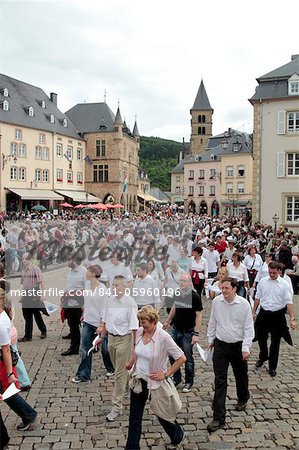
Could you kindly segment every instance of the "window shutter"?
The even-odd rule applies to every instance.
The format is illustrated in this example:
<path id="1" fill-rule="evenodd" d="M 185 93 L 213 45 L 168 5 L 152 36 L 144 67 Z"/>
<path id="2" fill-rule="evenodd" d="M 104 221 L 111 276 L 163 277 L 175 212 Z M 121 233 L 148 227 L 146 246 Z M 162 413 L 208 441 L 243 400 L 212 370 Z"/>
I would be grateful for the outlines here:
<path id="1" fill-rule="evenodd" d="M 277 134 L 282 135 L 280 134 L 285 134 L 285 112 L 283 111 L 278 111 L 277 116 Z"/>
<path id="2" fill-rule="evenodd" d="M 279 177 L 280 178 L 285 176 L 285 153 L 283 152 L 277 152 L 277 177 Z"/>

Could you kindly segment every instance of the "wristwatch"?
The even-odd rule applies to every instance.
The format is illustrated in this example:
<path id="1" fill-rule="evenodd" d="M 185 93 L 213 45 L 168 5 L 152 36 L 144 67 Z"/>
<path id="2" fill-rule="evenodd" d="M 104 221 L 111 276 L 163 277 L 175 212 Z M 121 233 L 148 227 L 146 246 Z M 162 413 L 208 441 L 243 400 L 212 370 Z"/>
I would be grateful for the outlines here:
<path id="1" fill-rule="evenodd" d="M 295 317 L 292 317 L 291 319 L 290 317 L 290 321 L 295 321 L 296 320 Z"/>

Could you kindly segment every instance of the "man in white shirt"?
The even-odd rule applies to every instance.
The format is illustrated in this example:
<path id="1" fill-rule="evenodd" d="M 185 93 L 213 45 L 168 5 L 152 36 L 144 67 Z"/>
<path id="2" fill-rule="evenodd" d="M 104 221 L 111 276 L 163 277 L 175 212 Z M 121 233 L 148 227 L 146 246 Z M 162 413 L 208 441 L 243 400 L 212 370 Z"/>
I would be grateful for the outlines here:
<path id="1" fill-rule="evenodd" d="M 248 381 L 248 372 L 247 361 L 250 355 L 250 349 L 254 335 L 254 328 L 251 308 L 248 302 L 243 297 L 236 295 L 237 283 L 235 279 L 228 277 L 222 281 L 222 294 L 216 297 L 213 301 L 208 327 L 208 333 L 209 349 L 214 348 L 213 362 L 213 366 L 215 377 L 215 390 L 213 404 L 213 421 L 206 427 L 210 433 L 224 427 L 225 423 L 226 408 L 225 408 L 227 388 L 227 372 L 230 363 L 235 376 L 238 402 L 235 408 L 238 411 L 244 411 L 249 398 Z"/>
<path id="2" fill-rule="evenodd" d="M 152 278 L 148 273 L 148 268 L 146 263 L 140 263 L 137 268 L 137 277 L 134 282 L 132 291 L 132 295 L 136 302 L 139 308 L 146 305 L 151 305 L 159 311 L 161 302 L 160 297 L 160 293 L 157 281 Z"/>
<path id="3" fill-rule="evenodd" d="M 127 377 L 128 371 L 124 368 L 132 352 L 136 331 L 138 329 L 137 306 L 133 298 L 125 293 L 127 286 L 125 277 L 121 276 L 115 276 L 112 287 L 114 295 L 109 298 L 103 313 L 103 327 L 98 328 L 97 332 L 101 335 L 102 340 L 108 331 L 109 339 L 109 352 L 112 363 L 115 369 L 115 382 L 112 397 L 112 408 L 106 419 L 111 422 L 116 420 L 118 416 L 122 413 L 122 404 L 127 381 Z"/>
<path id="4" fill-rule="evenodd" d="M 215 278 L 217 274 L 218 270 L 220 266 L 220 257 L 219 253 L 215 248 L 215 243 L 211 241 L 208 246 L 208 251 L 203 254 L 205 255 L 203 255 L 206 260 L 208 264 L 208 278 Z"/>
<path id="5" fill-rule="evenodd" d="M 106 273 L 108 278 L 109 288 L 111 289 L 115 277 L 120 275 L 124 277 L 125 278 L 127 283 L 132 284 L 133 278 L 133 276 L 130 268 L 124 264 L 121 260 L 122 255 L 120 254 L 114 254 L 111 258 L 111 263 L 110 265 L 106 267 Z"/>
<path id="6" fill-rule="evenodd" d="M 260 304 L 260 310 L 256 320 L 256 333 L 260 349 L 259 358 L 255 365 L 258 368 L 262 367 L 265 361 L 269 360 L 269 375 L 273 377 L 276 376 L 276 370 L 278 363 L 280 342 L 282 337 L 292 346 L 292 340 L 287 325 L 285 313 L 286 307 L 290 317 L 290 325 L 293 330 L 297 327 L 294 315 L 294 310 L 291 292 L 286 281 L 280 277 L 280 263 L 273 261 L 268 264 L 269 276 L 262 278 L 258 284 L 257 292 L 254 302 L 253 312 L 255 316 L 258 307 Z M 271 337 L 271 343 L 269 352 L 267 343 L 269 332 Z"/>

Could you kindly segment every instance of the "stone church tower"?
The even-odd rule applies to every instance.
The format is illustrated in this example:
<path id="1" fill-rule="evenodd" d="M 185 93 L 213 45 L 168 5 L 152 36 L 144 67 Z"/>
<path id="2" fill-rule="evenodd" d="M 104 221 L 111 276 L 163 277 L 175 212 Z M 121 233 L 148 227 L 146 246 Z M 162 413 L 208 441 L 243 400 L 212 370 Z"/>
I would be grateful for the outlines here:
<path id="1" fill-rule="evenodd" d="M 210 104 L 203 81 L 202 79 L 201 81 L 193 107 L 190 111 L 191 117 L 191 127 L 190 150 L 190 155 L 198 155 L 204 152 L 206 148 L 209 138 L 212 137 L 212 120 L 213 110 Z"/>

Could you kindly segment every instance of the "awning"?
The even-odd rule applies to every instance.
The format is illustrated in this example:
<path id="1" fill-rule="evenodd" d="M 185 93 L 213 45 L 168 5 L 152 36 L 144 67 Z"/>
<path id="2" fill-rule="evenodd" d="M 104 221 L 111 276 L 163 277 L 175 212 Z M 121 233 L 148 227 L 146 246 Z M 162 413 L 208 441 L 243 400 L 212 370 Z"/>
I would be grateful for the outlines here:
<path id="1" fill-rule="evenodd" d="M 62 195 L 71 198 L 73 201 L 82 203 L 97 203 L 101 202 L 101 199 L 91 194 L 84 191 L 67 191 L 57 190 L 55 191 Z"/>
<path id="2" fill-rule="evenodd" d="M 138 191 L 137 194 L 137 196 L 141 198 L 147 202 L 164 203 L 164 202 L 153 196 L 149 194 L 148 194 Z"/>
<path id="3" fill-rule="evenodd" d="M 176 203 L 184 203 L 184 198 L 181 196 L 174 196 L 173 200 L 175 204 Z"/>
<path id="4" fill-rule="evenodd" d="M 23 200 L 58 200 L 62 201 L 63 197 L 55 192 L 50 190 L 30 189 L 10 189 L 9 187 L 9 191 L 19 196 Z"/>

